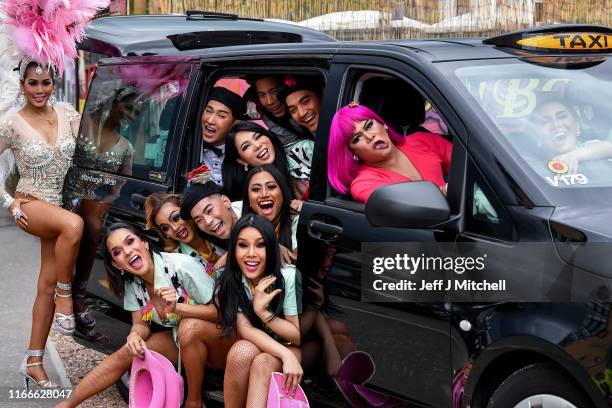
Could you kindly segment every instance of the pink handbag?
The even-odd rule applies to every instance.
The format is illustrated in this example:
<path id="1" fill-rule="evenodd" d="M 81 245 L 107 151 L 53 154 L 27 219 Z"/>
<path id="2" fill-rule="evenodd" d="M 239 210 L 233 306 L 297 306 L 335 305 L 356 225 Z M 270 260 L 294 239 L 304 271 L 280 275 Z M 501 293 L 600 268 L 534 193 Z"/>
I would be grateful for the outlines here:
<path id="1" fill-rule="evenodd" d="M 130 379 L 129 402 L 129 408 L 179 408 L 183 400 L 183 381 L 182 377 L 174 368 L 171 362 L 162 355 L 150 350 L 144 349 L 144 358 L 133 358 Z"/>
<path id="2" fill-rule="evenodd" d="M 284 374 L 278 372 L 274 372 L 271 374 L 267 404 L 267 408 L 309 408 L 310 406 L 307 398 L 302 388 L 298 385 L 294 396 L 292 397 L 283 390 L 284 380 Z"/>

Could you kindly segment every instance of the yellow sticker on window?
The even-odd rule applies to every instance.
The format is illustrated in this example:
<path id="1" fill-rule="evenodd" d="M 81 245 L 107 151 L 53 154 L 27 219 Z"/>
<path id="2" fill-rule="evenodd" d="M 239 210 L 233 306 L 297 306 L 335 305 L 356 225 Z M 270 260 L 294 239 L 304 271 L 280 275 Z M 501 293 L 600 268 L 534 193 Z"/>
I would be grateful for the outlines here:
<path id="1" fill-rule="evenodd" d="M 564 174 L 568 172 L 569 170 L 569 166 L 565 163 L 559 160 L 550 160 L 547 164 L 548 169 L 552 172 L 556 174 Z"/>
<path id="2" fill-rule="evenodd" d="M 612 49 L 612 35 L 596 33 L 556 33 L 558 34 L 533 36 L 519 40 L 517 44 L 521 46 L 542 49 L 567 50 L 574 51 L 582 51 L 586 50 L 595 51 L 607 50 Z"/>

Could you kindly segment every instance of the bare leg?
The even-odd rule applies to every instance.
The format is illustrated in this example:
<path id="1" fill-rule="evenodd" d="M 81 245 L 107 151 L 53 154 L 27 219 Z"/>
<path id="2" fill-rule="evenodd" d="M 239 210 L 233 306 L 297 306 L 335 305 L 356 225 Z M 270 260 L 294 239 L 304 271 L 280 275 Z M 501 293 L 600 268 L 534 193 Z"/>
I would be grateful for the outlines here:
<path id="1" fill-rule="evenodd" d="M 74 309 L 76 313 L 84 313 L 87 309 L 84 300 L 86 286 L 95 260 L 97 248 L 102 234 L 103 220 L 109 206 L 108 204 L 86 199 L 83 199 L 80 205 L 79 212 L 84 222 L 84 229 L 79 251 L 75 267 L 76 271 L 74 279 L 73 293 Z M 90 315 L 85 315 L 87 320 L 91 320 Z M 93 325 L 94 322 L 87 322 Z"/>
<path id="2" fill-rule="evenodd" d="M 231 348 L 227 356 L 227 362 L 224 377 L 224 403 L 226 408 L 242 408 L 246 406 L 247 397 L 249 382 L 249 375 L 251 366 L 254 359 L 262 352 L 254 344 L 246 340 L 238 340 Z"/>
<path id="3" fill-rule="evenodd" d="M 55 239 L 54 256 L 56 277 L 58 282 L 69 284 L 72 282 L 73 270 L 83 229 L 83 221 L 79 216 L 64 209 L 41 200 L 34 199 L 20 206 L 28 218 L 27 232 L 44 239 Z M 72 300 L 68 297 L 57 297 L 55 311 L 67 315 L 72 314 Z M 59 295 L 71 295 L 71 290 L 57 289 Z"/>
<path id="4" fill-rule="evenodd" d="M 267 353 L 262 352 L 254 359 L 250 369 L 247 403 L 248 408 L 266 408 L 269 385 L 271 374 L 273 372 L 282 370 L 282 364 L 281 360 Z M 295 354 L 299 361 L 301 361 L 301 353 L 299 348 L 290 345 L 289 349 Z"/>
<path id="5" fill-rule="evenodd" d="M 355 350 L 356 348 L 349 335 L 348 326 L 343 322 L 338 320 L 328 319 L 320 312 L 316 312 L 309 331 L 317 334 L 311 341 L 304 342 L 301 347 L 302 353 L 302 364 L 305 371 L 311 371 L 316 370 L 320 367 L 324 368 L 327 374 L 333 377 L 337 374 L 343 358 L 349 353 Z M 304 328 L 300 325 L 300 329 Z"/>
<path id="6" fill-rule="evenodd" d="M 340 367 L 342 360 L 339 351 L 327 320 L 320 311 L 317 315 L 315 323 L 315 327 L 321 337 L 323 344 L 323 353 L 325 361 L 325 365 L 326 371 L 330 376 L 335 377 Z"/>
<path id="7" fill-rule="evenodd" d="M 185 403 L 186 408 L 194 407 L 198 408 L 202 408 L 202 386 L 204 378 L 204 369 L 207 364 L 214 368 L 224 368 L 225 364 L 227 353 L 234 339 L 227 336 L 223 338 L 221 330 L 217 327 L 215 323 L 199 319 L 191 318 L 181 319 L 179 327 L 179 341 L 181 345 L 181 359 L 186 372 L 188 387 L 188 394 Z"/>
<path id="8" fill-rule="evenodd" d="M 342 358 L 343 358 L 350 353 L 358 349 L 357 348 L 350 335 L 350 331 L 348 325 L 344 322 L 339 320 L 333 319 L 328 319 L 327 321 L 331 331 L 335 340 L 336 346 Z"/>
<path id="9" fill-rule="evenodd" d="M 83 379 L 74 389 L 68 400 L 64 401 L 56 406 L 64 408 L 75 407 L 87 399 L 105 390 L 117 382 L 121 377 L 131 366 L 133 357 L 125 345 L 120 349 L 107 357 L 83 378 Z M 176 365 L 178 355 L 178 351 L 174 342 L 171 331 L 166 331 L 152 334 L 146 342 L 148 348 L 163 355 Z"/>
<path id="10" fill-rule="evenodd" d="M 302 340 L 301 350 L 302 352 L 302 365 L 304 372 L 311 372 L 316 370 L 320 367 L 321 363 L 322 349 L 322 344 L 321 340 L 317 337 L 308 341 Z"/>
<path id="11" fill-rule="evenodd" d="M 30 340 L 29 345 L 29 350 L 44 350 L 51 325 L 54 307 L 53 297 L 56 280 L 55 265 L 55 239 L 45 239 L 41 238 L 41 267 L 37 285 L 37 291 L 36 296 L 32 310 L 32 323 Z M 46 374 L 42 365 L 27 368 L 26 372 L 34 378 L 37 382 L 48 379 Z M 42 357 L 30 357 L 27 361 L 28 364 L 42 361 Z"/>

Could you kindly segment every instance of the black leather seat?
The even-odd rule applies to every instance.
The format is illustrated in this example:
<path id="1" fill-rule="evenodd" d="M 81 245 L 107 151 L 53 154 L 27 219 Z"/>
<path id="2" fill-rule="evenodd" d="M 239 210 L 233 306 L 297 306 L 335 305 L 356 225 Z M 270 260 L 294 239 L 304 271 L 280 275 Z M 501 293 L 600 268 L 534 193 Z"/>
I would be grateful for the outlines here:
<path id="1" fill-rule="evenodd" d="M 375 77 L 365 81 L 363 85 L 360 97 L 360 103 L 378 113 L 394 130 L 403 135 L 408 135 L 417 131 L 426 132 L 430 132 L 421 126 L 425 120 L 425 101 L 419 92 L 406 82 L 398 79 L 391 78 Z"/>

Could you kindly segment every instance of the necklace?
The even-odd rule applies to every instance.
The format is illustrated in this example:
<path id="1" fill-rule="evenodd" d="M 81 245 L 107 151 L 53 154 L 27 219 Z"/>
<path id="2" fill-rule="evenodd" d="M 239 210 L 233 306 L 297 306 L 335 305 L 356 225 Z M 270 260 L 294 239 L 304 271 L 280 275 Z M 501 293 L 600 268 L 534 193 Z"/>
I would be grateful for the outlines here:
<path id="1" fill-rule="evenodd" d="M 47 131 L 38 130 L 35 126 L 34 128 L 38 133 L 43 138 L 46 143 L 50 143 L 50 139 L 53 133 L 57 123 L 57 117 L 54 116 L 54 109 L 51 107 L 48 108 L 51 110 L 43 111 L 36 111 L 32 112 L 24 108 L 20 113 L 21 117 L 29 124 L 33 122 L 39 121 L 41 119 L 47 123 L 48 127 Z M 56 136 L 59 137 L 59 134 Z"/>

